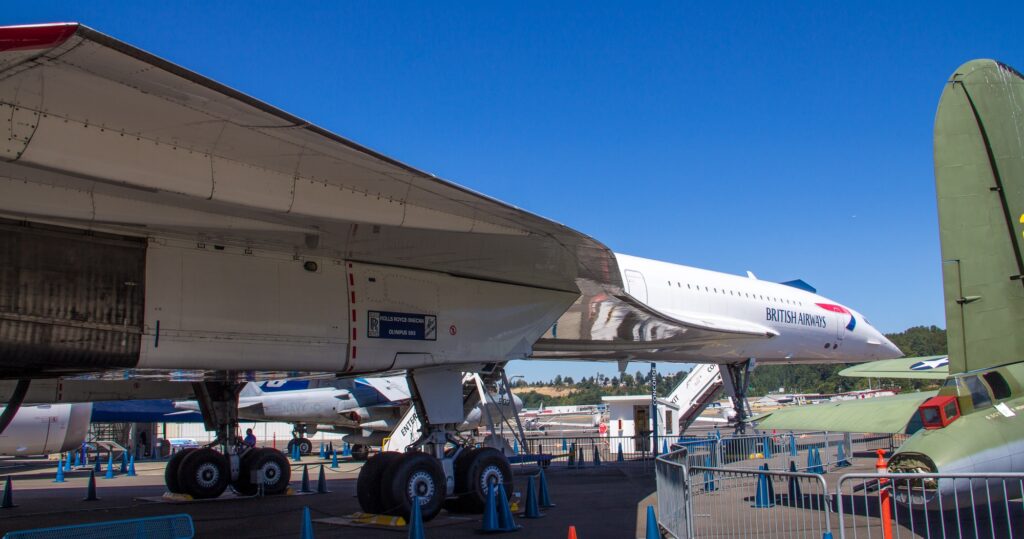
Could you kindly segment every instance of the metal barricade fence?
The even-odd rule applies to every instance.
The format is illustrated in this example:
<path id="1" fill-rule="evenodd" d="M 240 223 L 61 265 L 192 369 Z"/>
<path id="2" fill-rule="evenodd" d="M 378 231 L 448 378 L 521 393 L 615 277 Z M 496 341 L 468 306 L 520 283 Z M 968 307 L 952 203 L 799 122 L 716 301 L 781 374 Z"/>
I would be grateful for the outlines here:
<path id="1" fill-rule="evenodd" d="M 687 469 L 688 447 L 681 447 L 671 452 L 658 457 L 655 463 L 655 469 L 658 500 L 658 522 L 660 527 L 671 537 L 678 539 L 689 538 L 693 536 L 690 517 L 692 513 Z"/>
<path id="2" fill-rule="evenodd" d="M 835 493 L 841 538 L 898 538 L 902 537 L 955 538 L 963 537 L 1000 539 L 1024 536 L 1024 501 L 1020 498 L 1024 489 L 1024 473 L 992 473 L 988 474 L 846 474 L 839 479 Z"/>
<path id="3" fill-rule="evenodd" d="M 689 524 L 691 538 L 722 536 L 749 537 L 803 537 L 819 539 L 831 532 L 832 517 L 827 484 L 820 474 L 728 468 L 713 468 L 697 466 L 688 468 Z M 662 494 L 659 483 L 659 507 Z"/>
<path id="4" fill-rule="evenodd" d="M 638 465 L 652 468 L 655 457 L 665 452 L 669 445 L 678 443 L 679 437 L 659 437 L 657 453 L 652 451 L 653 442 L 650 436 L 528 436 L 522 447 L 512 435 L 505 435 L 508 445 L 523 454 L 551 456 L 551 463 L 559 464 L 581 463 L 585 466 L 594 464 L 595 449 L 601 464 L 617 463 L 624 465 Z M 703 446 L 701 455 L 714 453 L 714 439 L 700 439 Z"/>
<path id="5" fill-rule="evenodd" d="M 765 464 L 774 470 L 789 470 L 791 460 L 795 464 L 797 471 L 818 471 L 812 463 L 811 454 L 820 460 L 821 472 L 828 471 L 837 465 L 841 456 L 846 460 L 852 458 L 853 448 L 846 434 L 823 431 L 804 432 L 766 433 L 721 438 L 717 443 L 715 465 L 733 468 L 758 468 Z"/>

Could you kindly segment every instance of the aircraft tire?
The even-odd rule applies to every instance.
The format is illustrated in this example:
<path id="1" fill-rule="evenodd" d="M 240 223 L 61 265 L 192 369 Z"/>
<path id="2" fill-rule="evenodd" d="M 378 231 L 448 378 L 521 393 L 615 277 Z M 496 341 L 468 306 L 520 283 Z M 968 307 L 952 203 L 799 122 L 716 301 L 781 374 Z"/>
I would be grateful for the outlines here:
<path id="1" fill-rule="evenodd" d="M 230 484 L 231 489 L 237 494 L 241 496 L 252 496 L 257 494 L 259 485 L 252 481 L 252 469 L 251 464 L 260 449 L 250 449 L 241 456 L 239 464 L 239 471 L 238 478 Z"/>
<path id="2" fill-rule="evenodd" d="M 455 467 L 455 484 L 456 492 L 460 493 L 459 509 L 467 512 L 482 513 L 485 507 L 488 493 L 488 485 L 500 483 L 504 485 L 506 496 L 510 498 L 513 491 L 513 477 L 511 467 L 507 459 L 499 450 L 488 447 L 474 449 L 463 455 L 457 461 Z M 463 461 L 463 465 L 459 467 L 459 461 Z"/>
<path id="3" fill-rule="evenodd" d="M 244 455 L 239 470 L 239 484 L 244 478 L 245 484 L 240 486 L 252 495 L 258 493 L 259 483 L 262 482 L 264 495 L 276 495 L 285 493 L 289 486 L 291 471 L 290 463 L 283 453 L 275 449 L 269 448 L 260 448 L 251 450 Z M 255 470 L 258 482 L 251 482 L 251 475 Z M 240 490 L 237 485 L 236 491 Z"/>
<path id="4" fill-rule="evenodd" d="M 357 497 L 361 508 L 364 512 L 374 514 L 383 514 L 386 508 L 382 500 L 382 484 L 381 480 L 385 470 L 403 454 L 395 452 L 382 452 L 367 460 L 360 470 L 357 480 Z"/>
<path id="5" fill-rule="evenodd" d="M 174 454 L 170 459 L 165 467 L 165 484 L 169 492 L 179 494 L 184 492 L 178 480 L 178 471 L 182 461 L 187 454 L 196 450 L 196 448 L 186 448 Z"/>
<path id="6" fill-rule="evenodd" d="M 203 448 L 191 452 L 183 458 L 177 472 L 178 482 L 183 492 L 191 496 L 195 499 L 204 499 L 215 498 L 221 495 L 227 487 L 230 476 L 230 472 L 226 456 L 210 448 Z"/>
<path id="7" fill-rule="evenodd" d="M 300 454 L 304 456 L 312 454 L 313 444 L 308 438 L 294 438 L 288 442 L 288 452 L 291 454 L 295 445 L 298 445 Z"/>
<path id="8" fill-rule="evenodd" d="M 385 469 L 381 480 L 382 488 L 382 501 L 389 514 L 409 518 L 412 508 L 413 496 L 419 496 L 421 515 L 424 521 L 428 521 L 437 516 L 447 495 L 445 473 L 439 460 L 431 455 L 419 452 L 410 452 L 402 455 Z"/>

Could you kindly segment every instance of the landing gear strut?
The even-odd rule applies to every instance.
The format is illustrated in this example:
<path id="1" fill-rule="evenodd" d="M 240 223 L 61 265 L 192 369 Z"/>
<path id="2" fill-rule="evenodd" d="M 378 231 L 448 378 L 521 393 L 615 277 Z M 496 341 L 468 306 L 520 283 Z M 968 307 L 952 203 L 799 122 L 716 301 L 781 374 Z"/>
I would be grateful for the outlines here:
<path id="1" fill-rule="evenodd" d="M 726 369 L 722 378 L 725 391 L 732 401 L 737 414 L 737 423 L 735 429 L 737 436 L 745 433 L 748 421 L 751 416 L 747 395 L 751 376 L 756 364 L 755 358 L 749 358 L 743 362 L 724 365 Z"/>
<path id="2" fill-rule="evenodd" d="M 175 454 L 169 461 L 165 470 L 165 483 L 169 492 L 189 495 L 196 499 L 217 498 L 230 485 L 235 492 L 244 495 L 255 495 L 261 491 L 269 495 L 283 493 L 287 488 L 290 478 L 290 465 L 281 452 L 271 448 L 252 448 L 244 444 L 238 435 L 238 395 L 244 383 L 236 382 L 196 382 L 193 387 L 207 430 L 216 432 L 216 439 L 209 446 L 198 449 L 186 449 Z"/>

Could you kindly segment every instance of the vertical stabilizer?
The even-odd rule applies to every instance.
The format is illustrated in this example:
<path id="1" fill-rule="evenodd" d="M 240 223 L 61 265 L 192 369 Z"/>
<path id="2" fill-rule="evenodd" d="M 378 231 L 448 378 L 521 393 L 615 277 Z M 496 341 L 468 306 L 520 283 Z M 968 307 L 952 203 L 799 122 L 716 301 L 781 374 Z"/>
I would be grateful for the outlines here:
<path id="1" fill-rule="evenodd" d="M 943 264 L 944 290 L 951 374 L 1024 360 L 1024 259 L 1022 255 L 1024 224 L 1024 79 L 1012 68 L 991 60 L 975 60 L 962 65 L 951 77 L 942 94 L 936 116 L 934 136 L 936 184 Z"/>

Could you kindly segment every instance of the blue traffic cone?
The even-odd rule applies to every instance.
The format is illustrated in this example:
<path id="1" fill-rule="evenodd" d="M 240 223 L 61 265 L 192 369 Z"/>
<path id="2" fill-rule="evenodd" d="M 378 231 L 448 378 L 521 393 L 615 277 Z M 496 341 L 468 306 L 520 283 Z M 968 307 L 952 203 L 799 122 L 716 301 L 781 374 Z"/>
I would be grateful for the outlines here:
<path id="1" fill-rule="evenodd" d="M 72 452 L 68 452 L 66 455 L 66 460 L 65 469 L 68 473 L 72 470 Z"/>
<path id="2" fill-rule="evenodd" d="M 81 456 L 81 452 L 75 452 L 75 458 L 74 465 L 76 468 L 82 465 Z"/>
<path id="3" fill-rule="evenodd" d="M 820 450 L 816 447 L 814 451 L 815 459 L 815 473 L 824 474 L 825 472 L 821 457 Z"/>
<path id="4" fill-rule="evenodd" d="M 771 437 L 765 436 L 763 440 L 763 451 L 764 459 L 772 459 L 772 442 Z"/>
<path id="5" fill-rule="evenodd" d="M 620 442 L 618 443 L 617 454 L 617 459 L 615 459 L 619 462 L 623 462 L 624 460 L 623 450 L 622 443 Z"/>
<path id="6" fill-rule="evenodd" d="M 513 453 L 514 455 L 518 455 L 519 453 L 519 448 L 518 441 L 514 439 L 513 449 Z"/>
<path id="7" fill-rule="evenodd" d="M 331 492 L 327 488 L 324 465 L 321 463 L 319 471 L 318 480 L 317 493 L 322 494 Z"/>
<path id="8" fill-rule="evenodd" d="M 755 503 L 753 507 L 758 508 L 769 508 L 774 506 L 774 499 L 770 496 L 769 483 L 768 478 L 766 474 L 758 474 L 758 477 L 755 496 Z"/>
<path id="9" fill-rule="evenodd" d="M 576 448 L 574 442 L 570 447 L 568 451 L 568 466 L 571 468 L 575 467 L 576 455 Z"/>
<path id="10" fill-rule="evenodd" d="M 648 505 L 647 510 L 646 528 L 645 539 L 661 539 L 661 535 L 653 505 Z"/>
<path id="11" fill-rule="evenodd" d="M 114 478 L 113 463 L 112 453 L 108 453 L 108 457 L 107 468 L 105 476 L 105 479 L 110 479 Z"/>
<path id="12" fill-rule="evenodd" d="M 845 454 L 845 443 L 840 442 L 838 446 L 838 450 L 836 467 L 847 467 L 851 465 Z"/>
<path id="13" fill-rule="evenodd" d="M 17 506 L 13 503 L 12 482 L 10 476 L 8 476 L 5 483 L 3 494 L 2 502 L 0 502 L 0 508 L 12 508 Z"/>
<path id="14" fill-rule="evenodd" d="M 705 469 L 704 474 L 704 488 L 705 492 L 712 492 L 718 489 L 715 482 L 714 472 Z M 710 468 L 711 466 L 711 457 L 709 454 L 705 459 L 705 467 Z"/>
<path id="15" fill-rule="evenodd" d="M 413 496 L 411 502 L 412 504 L 410 518 L 408 526 L 408 539 L 424 539 L 424 526 L 422 518 L 419 496 Z"/>
<path id="16" fill-rule="evenodd" d="M 313 529 L 309 507 L 305 506 L 303 512 L 302 523 L 301 528 L 300 539 L 314 539 Z"/>
<path id="17" fill-rule="evenodd" d="M 790 476 L 788 482 L 788 497 L 787 497 L 789 504 L 795 504 L 802 505 L 802 493 L 798 477 L 794 476 Z M 795 461 L 791 460 L 789 472 L 797 472 Z"/>
<path id="18" fill-rule="evenodd" d="M 134 454 L 130 456 L 127 474 L 128 477 L 135 477 L 136 475 L 135 462 L 135 458 Z"/>
<path id="19" fill-rule="evenodd" d="M 343 446 L 342 452 L 342 456 L 345 457 L 350 457 L 352 456 L 351 447 L 349 443 L 345 442 Z"/>
<path id="20" fill-rule="evenodd" d="M 831 531 L 825 531 L 823 534 L 823 539 L 833 539 L 833 535 Z"/>
<path id="21" fill-rule="evenodd" d="M 548 486 L 543 468 L 540 469 L 539 476 L 539 506 L 542 508 L 550 508 L 556 506 L 551 501 L 549 494 Z"/>
<path id="22" fill-rule="evenodd" d="M 767 485 L 768 483 L 769 495 L 773 501 L 775 498 L 774 482 L 771 476 L 766 475 L 768 479 Z M 765 472 L 769 471 L 768 463 L 766 463 L 761 467 Z"/>
<path id="23" fill-rule="evenodd" d="M 300 444 L 295 444 L 295 460 L 296 462 L 300 462 L 302 458 Z"/>
<path id="24" fill-rule="evenodd" d="M 525 500 L 525 509 L 521 516 L 525 518 L 535 519 L 544 516 L 539 512 L 538 499 L 536 493 L 534 477 L 529 475 L 527 483 L 527 488 Z"/>
<path id="25" fill-rule="evenodd" d="M 498 522 L 500 528 L 504 531 L 514 531 L 519 529 L 514 520 L 506 492 L 503 483 L 498 483 L 498 491 L 496 495 Z"/>
<path id="26" fill-rule="evenodd" d="M 583 468 L 585 464 L 584 451 L 583 447 L 581 445 L 578 449 L 578 454 L 576 462 L 578 468 Z"/>
<path id="27" fill-rule="evenodd" d="M 482 518 L 482 526 L 479 531 L 486 533 L 493 533 L 503 531 L 499 528 L 496 504 L 496 492 L 493 484 L 489 484 L 487 498 L 485 503 L 485 507 Z"/>
<path id="28" fill-rule="evenodd" d="M 301 487 L 300 492 L 305 493 L 309 493 L 313 491 L 310 488 L 308 469 L 308 464 L 303 466 L 303 471 L 301 483 Z"/>
<path id="29" fill-rule="evenodd" d="M 336 450 L 332 452 L 332 458 L 330 468 L 335 469 L 339 468 L 338 455 Z"/>
<path id="30" fill-rule="evenodd" d="M 326 459 L 325 446 L 322 442 L 319 447 L 319 451 L 318 455 L 320 459 Z"/>
<path id="31" fill-rule="evenodd" d="M 662 449 L 662 454 L 666 454 L 670 451 L 668 451 L 667 441 L 665 440 L 663 440 Z"/>
<path id="32" fill-rule="evenodd" d="M 61 483 L 65 482 L 65 476 L 63 464 L 63 460 L 58 460 L 58 466 L 55 479 L 53 482 L 57 483 Z"/>
<path id="33" fill-rule="evenodd" d="M 595 466 L 597 466 L 601 465 L 601 461 L 599 452 L 597 446 L 595 446 L 597 445 L 593 446 L 593 462 Z"/>
<path id="34" fill-rule="evenodd" d="M 93 471 L 98 473 L 103 471 L 102 470 L 102 469 L 100 457 L 98 451 L 97 452 L 94 459 L 94 466 Z"/>
<path id="35" fill-rule="evenodd" d="M 566 438 L 563 437 L 562 440 L 562 448 L 561 446 L 562 451 L 567 451 L 567 443 Z"/>
<path id="36" fill-rule="evenodd" d="M 807 458 L 806 473 L 815 473 L 814 448 L 810 446 L 807 450 Z"/>
<path id="37" fill-rule="evenodd" d="M 123 474 L 127 474 L 128 468 L 128 459 L 127 452 L 122 452 L 121 463 L 119 473 Z"/>
<path id="38" fill-rule="evenodd" d="M 794 434 L 790 432 L 789 436 L 790 456 L 798 456 L 797 446 Z"/>
<path id="39" fill-rule="evenodd" d="M 99 500 L 96 493 L 95 471 L 91 469 L 87 489 L 87 494 L 83 501 L 95 501 Z"/>

